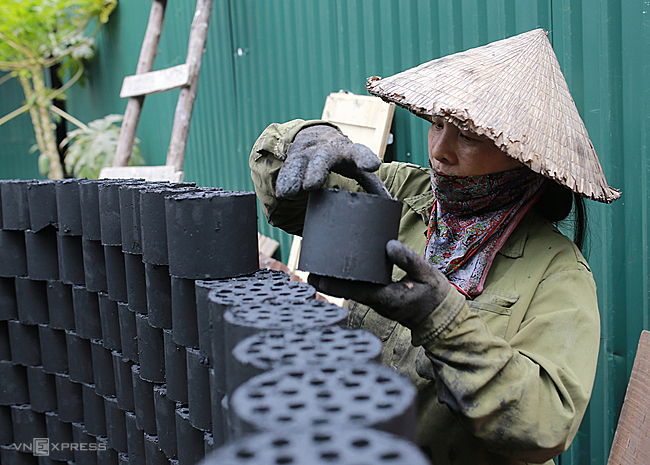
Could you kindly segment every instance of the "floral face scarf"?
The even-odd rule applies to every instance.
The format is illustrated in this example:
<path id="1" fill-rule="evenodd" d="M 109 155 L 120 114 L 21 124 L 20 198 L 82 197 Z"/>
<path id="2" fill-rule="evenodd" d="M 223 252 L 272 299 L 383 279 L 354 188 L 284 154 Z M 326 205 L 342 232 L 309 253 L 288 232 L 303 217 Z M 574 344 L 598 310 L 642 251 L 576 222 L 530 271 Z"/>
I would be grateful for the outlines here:
<path id="1" fill-rule="evenodd" d="M 470 298 L 482 292 L 485 279 L 495 256 L 525 214 L 532 207 L 539 197 L 544 178 L 525 167 L 513 170 L 480 176 L 449 176 L 433 171 L 431 176 L 435 199 L 428 229 L 425 257 L 428 262 L 445 274 L 452 284 Z"/>

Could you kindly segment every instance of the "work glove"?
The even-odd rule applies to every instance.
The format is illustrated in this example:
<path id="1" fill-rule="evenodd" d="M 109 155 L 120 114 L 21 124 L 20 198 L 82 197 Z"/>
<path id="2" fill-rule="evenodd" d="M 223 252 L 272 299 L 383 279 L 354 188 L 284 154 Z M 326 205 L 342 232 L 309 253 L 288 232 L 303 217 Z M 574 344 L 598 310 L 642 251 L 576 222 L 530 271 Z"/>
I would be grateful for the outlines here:
<path id="1" fill-rule="evenodd" d="M 353 179 L 357 180 L 363 189 L 370 193 L 390 197 L 389 193 L 379 178 L 372 173 L 379 168 L 381 161 L 369 148 L 361 144 L 354 143 L 334 127 L 326 125 L 316 125 L 305 128 L 298 132 L 288 152 L 287 157 L 278 175 L 276 183 L 276 197 L 281 198 L 294 197 L 301 190 L 309 191 L 321 189 L 331 171 Z"/>
<path id="2" fill-rule="evenodd" d="M 408 273 L 401 281 L 385 285 L 347 280 L 310 274 L 308 281 L 320 292 L 337 297 L 343 297 L 367 305 L 386 318 L 396 321 L 411 329 L 416 327 L 439 306 L 451 290 L 452 286 L 446 277 L 438 270 L 434 268 L 415 252 L 396 240 L 391 240 L 385 245 L 389 260 Z"/>

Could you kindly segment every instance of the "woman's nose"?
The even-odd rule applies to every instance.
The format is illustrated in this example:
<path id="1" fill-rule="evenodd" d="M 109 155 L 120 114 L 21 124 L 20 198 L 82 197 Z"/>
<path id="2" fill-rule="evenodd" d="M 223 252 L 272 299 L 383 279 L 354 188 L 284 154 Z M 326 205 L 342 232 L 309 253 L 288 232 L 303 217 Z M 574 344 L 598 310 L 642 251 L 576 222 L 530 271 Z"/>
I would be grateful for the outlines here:
<path id="1" fill-rule="evenodd" d="M 444 124 L 442 128 L 439 127 L 434 123 L 431 128 L 429 134 L 429 154 L 430 158 L 446 165 L 455 165 L 458 161 L 456 151 L 455 143 L 457 139 L 456 134 L 454 134 L 454 130 L 458 130 L 450 124 Z"/>

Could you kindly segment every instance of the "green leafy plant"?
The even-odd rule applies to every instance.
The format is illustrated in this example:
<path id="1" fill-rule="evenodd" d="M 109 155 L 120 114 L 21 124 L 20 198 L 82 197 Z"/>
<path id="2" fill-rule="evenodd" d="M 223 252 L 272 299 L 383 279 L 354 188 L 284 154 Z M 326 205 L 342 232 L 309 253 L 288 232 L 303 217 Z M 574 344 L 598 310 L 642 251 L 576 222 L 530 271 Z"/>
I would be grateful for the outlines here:
<path id="1" fill-rule="evenodd" d="M 60 179 L 64 175 L 57 148 L 53 117 L 62 117 L 80 127 L 85 125 L 52 104 L 55 99 L 64 99 L 66 90 L 83 76 L 83 61 L 92 57 L 94 53 L 94 38 L 117 4 L 117 0 L 0 0 L 0 70 L 9 72 L 0 80 L 0 84 L 11 78 L 17 78 L 23 88 L 26 100 L 23 106 L 0 118 L 0 125 L 25 112 L 29 112 L 40 152 L 39 167 L 42 173 L 52 179 Z M 45 70 L 55 65 L 59 65 L 62 76 L 67 75 L 71 76 L 61 88 L 53 89 L 46 87 Z"/>
<path id="2" fill-rule="evenodd" d="M 102 168 L 112 165 L 119 137 L 120 128 L 117 124 L 123 120 L 123 115 L 112 114 L 100 119 L 90 122 L 86 128 L 80 128 L 69 132 L 66 138 L 62 141 L 61 145 L 69 145 L 65 157 L 65 167 L 68 172 L 79 178 L 97 179 Z M 134 165 L 141 165 L 143 161 L 138 145 L 139 142 L 136 138 L 129 164 Z"/>

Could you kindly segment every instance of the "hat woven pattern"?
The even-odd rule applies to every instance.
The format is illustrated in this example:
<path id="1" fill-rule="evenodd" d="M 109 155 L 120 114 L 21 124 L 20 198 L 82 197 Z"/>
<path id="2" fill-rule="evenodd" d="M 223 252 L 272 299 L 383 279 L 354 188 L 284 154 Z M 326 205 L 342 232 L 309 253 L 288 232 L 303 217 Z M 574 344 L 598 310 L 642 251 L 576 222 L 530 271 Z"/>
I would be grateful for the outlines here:
<path id="1" fill-rule="evenodd" d="M 370 93 L 397 104 L 422 117 L 441 116 L 460 127 L 488 137 L 510 156 L 519 160 L 537 172 L 588 198 L 608 203 L 620 197 L 620 192 L 608 186 L 601 166 L 584 124 L 574 103 L 554 52 L 544 30 L 538 29 L 533 31 L 428 62 L 388 78 L 369 77 L 366 87 Z"/>

